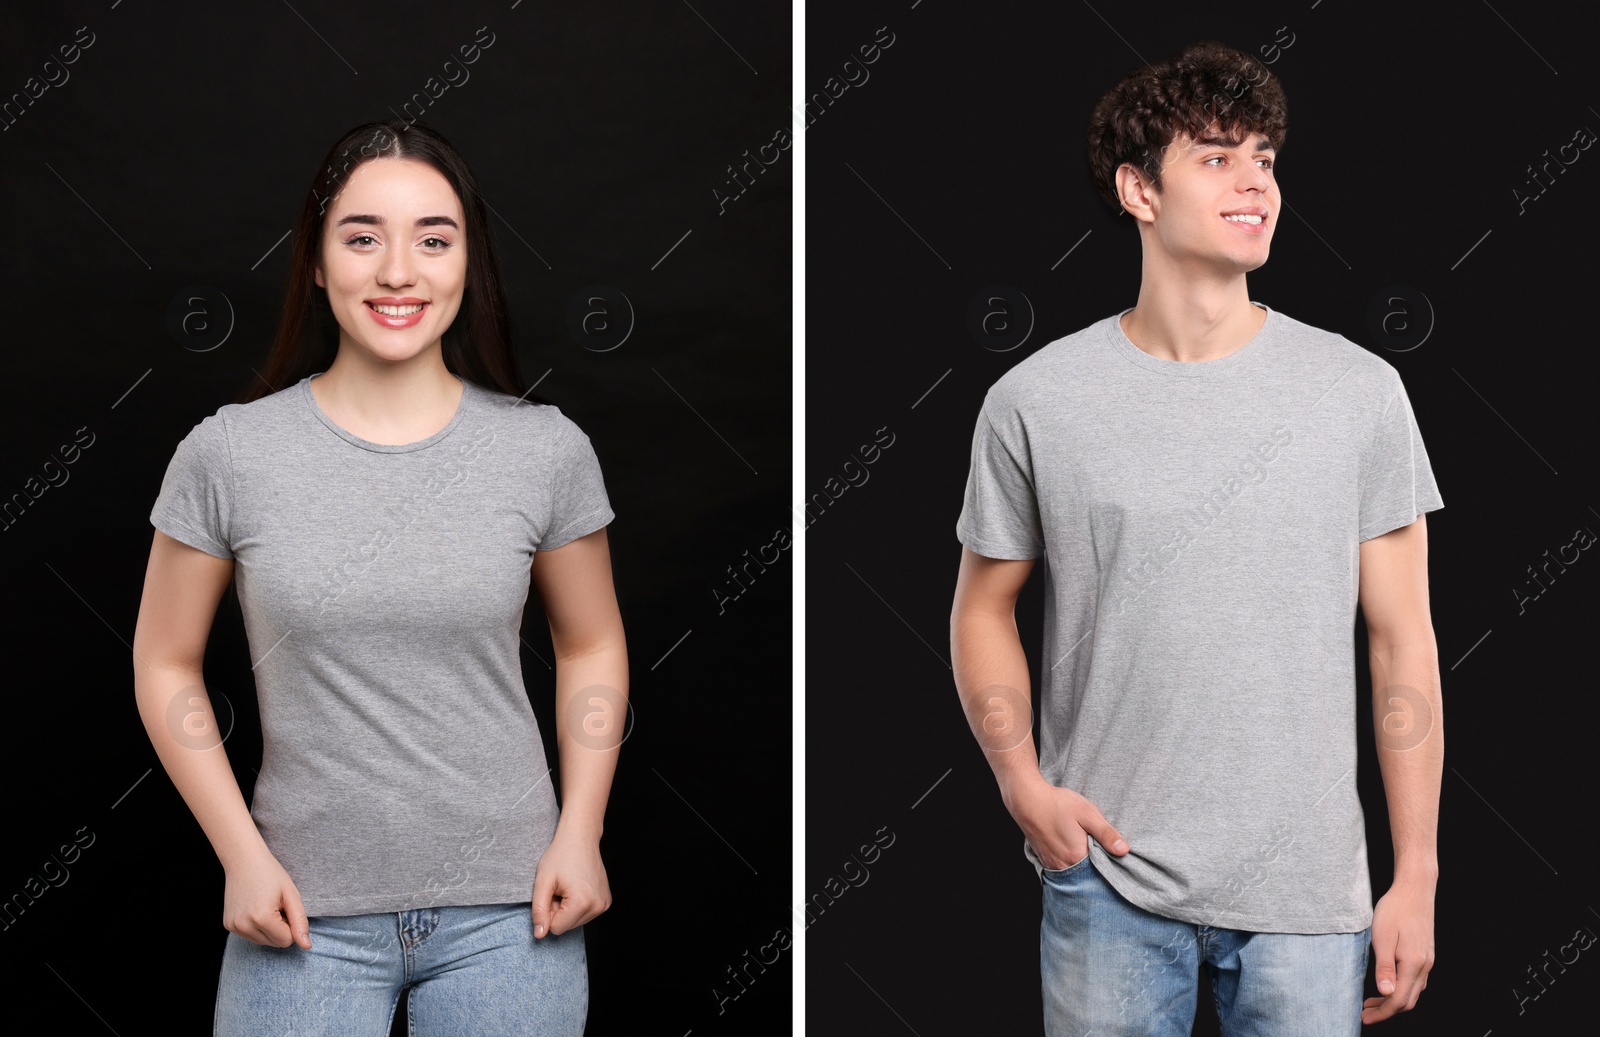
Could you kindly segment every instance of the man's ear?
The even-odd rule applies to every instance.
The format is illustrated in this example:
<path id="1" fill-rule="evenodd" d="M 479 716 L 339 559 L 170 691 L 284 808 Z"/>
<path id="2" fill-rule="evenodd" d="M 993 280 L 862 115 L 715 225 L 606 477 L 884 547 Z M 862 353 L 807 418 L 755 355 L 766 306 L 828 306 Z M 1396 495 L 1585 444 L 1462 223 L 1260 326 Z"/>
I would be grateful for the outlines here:
<path id="1" fill-rule="evenodd" d="M 1146 174 L 1131 163 L 1124 163 L 1117 169 L 1117 191 L 1124 213 L 1131 215 L 1136 219 L 1153 220 L 1149 198 L 1150 190 Z"/>

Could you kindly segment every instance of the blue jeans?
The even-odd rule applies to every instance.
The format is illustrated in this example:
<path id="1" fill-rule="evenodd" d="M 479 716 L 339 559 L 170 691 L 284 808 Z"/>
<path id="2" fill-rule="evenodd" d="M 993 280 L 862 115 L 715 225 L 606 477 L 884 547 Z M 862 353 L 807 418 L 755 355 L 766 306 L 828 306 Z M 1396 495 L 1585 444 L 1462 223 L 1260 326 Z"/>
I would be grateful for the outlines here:
<path id="1" fill-rule="evenodd" d="M 1183 1037 L 1192 1033 L 1201 963 L 1212 966 L 1211 992 L 1224 1037 L 1359 1037 L 1370 931 L 1314 935 L 1252 932 L 1216 928 L 1166 918 L 1133 905 L 1103 878 L 1088 856 L 1065 869 L 1043 871 L 1043 914 L 1040 943 L 1045 1032 L 1050 1037 Z"/>
<path id="2" fill-rule="evenodd" d="M 584 1031 L 588 1004 L 588 976 L 583 927 L 534 940 L 529 902 L 513 904 L 450 906 L 402 912 L 308 918 L 311 948 L 261 946 L 229 931 L 223 957 L 215 1014 L 214 1037 L 313 1037 L 388 1037 L 400 995 L 406 991 L 411 1035 L 498 1035 L 524 1037 L 575 1037 Z"/>

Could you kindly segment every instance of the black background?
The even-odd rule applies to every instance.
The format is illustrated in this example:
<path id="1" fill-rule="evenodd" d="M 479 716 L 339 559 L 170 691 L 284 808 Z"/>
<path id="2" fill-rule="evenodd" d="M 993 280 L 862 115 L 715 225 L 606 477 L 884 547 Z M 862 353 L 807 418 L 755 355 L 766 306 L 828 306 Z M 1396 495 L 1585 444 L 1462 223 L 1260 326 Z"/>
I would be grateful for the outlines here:
<path id="1" fill-rule="evenodd" d="M 1247 278 L 1251 298 L 1355 341 L 1397 366 L 1410 396 L 1446 506 L 1428 517 L 1431 588 L 1446 717 L 1434 970 L 1415 1010 L 1370 1028 L 1382 1033 L 1565 1034 L 1592 1029 L 1600 972 L 1597 946 L 1536 985 L 1528 977 L 1585 927 L 1598 934 L 1594 822 L 1593 636 L 1600 567 L 1586 552 L 1532 602 L 1528 569 L 1600 522 L 1595 482 L 1594 196 L 1600 187 L 1600 149 L 1580 150 L 1522 215 L 1512 190 L 1535 196 L 1528 169 L 1600 122 L 1592 39 L 1577 5 L 1436 5 L 1331 1 L 1268 5 L 817 3 L 809 4 L 804 87 L 816 95 L 886 25 L 895 42 L 806 129 L 807 425 L 804 491 L 817 494 L 880 426 L 897 434 L 864 483 L 811 514 L 807 535 L 807 808 L 805 895 L 819 894 L 883 825 L 895 841 L 805 932 L 807 1030 L 816 1033 L 1040 1033 L 1039 884 L 955 696 L 948 619 L 961 548 L 954 535 L 982 394 L 1002 373 L 1040 347 L 1135 303 L 1141 274 L 1138 232 L 1095 194 L 1087 168 L 1085 134 L 1092 105 L 1128 72 L 1208 37 L 1258 56 L 1284 82 L 1290 128 L 1276 168 L 1285 208 L 1267 263 Z M 1393 851 L 1375 750 L 1364 627 L 1357 622 L 1359 773 L 1375 898 L 1388 889 Z M 1020 346 L 969 332 L 969 308 L 998 284 L 1032 302 L 1009 316 L 1033 332 Z M 1427 339 L 1415 348 L 1368 322 L 1368 307 L 1396 286 Z M 1042 591 L 1038 565 L 1017 612 L 1037 688 Z M 1202 987 L 1196 1032 L 1217 1033 L 1208 989 Z"/>
<path id="2" fill-rule="evenodd" d="M 791 841 L 789 697 L 792 563 L 788 552 L 725 607 L 727 572 L 791 525 L 791 151 L 785 151 L 721 214 L 731 164 L 790 126 L 791 17 L 786 5 L 597 3 L 147 5 L 143 3 L 8 6 L 0 36 L 0 98 L 52 76 L 57 80 L 0 137 L 7 228 L 3 283 L 9 325 L 3 359 L 8 406 L 0 413 L 0 498 L 27 497 L 3 525 L 7 743 L 0 770 L 4 841 L 0 891 L 8 899 L 81 827 L 94 842 L 0 937 L 9 1008 L 70 1032 L 209 1032 L 221 952 L 223 873 L 206 839 L 158 762 L 134 706 L 130 646 L 153 532 L 147 517 L 177 441 L 256 377 L 282 305 L 292 223 L 325 150 L 352 124 L 418 112 L 465 154 L 492 209 L 523 374 L 591 436 L 617 518 L 608 531 L 629 647 L 634 728 L 622 752 L 602 844 L 615 904 L 587 926 L 593 1034 L 631 1032 L 645 1007 L 664 1032 L 770 1033 L 785 1027 L 792 1008 L 788 966 L 772 967 L 738 999 L 720 1007 L 713 987 L 788 919 Z M 261 753 L 254 690 L 237 598 L 230 589 L 220 606 L 205 665 L 208 688 L 238 713 L 226 748 L 247 797 Z M 602 352 L 568 335 L 567 308 L 593 284 L 626 294 L 636 319 L 624 345 Z M 549 634 L 533 594 L 525 628 L 527 685 L 555 764 Z M 203 349 L 168 329 L 168 306 L 190 286 L 203 286 L 232 332 L 222 345 Z M 44 467 L 80 428 L 93 437 L 62 484 L 37 493 Z M 462 80 L 458 49 L 486 26 L 493 39 Z M 60 52 L 86 25 L 94 40 L 65 66 Z"/>

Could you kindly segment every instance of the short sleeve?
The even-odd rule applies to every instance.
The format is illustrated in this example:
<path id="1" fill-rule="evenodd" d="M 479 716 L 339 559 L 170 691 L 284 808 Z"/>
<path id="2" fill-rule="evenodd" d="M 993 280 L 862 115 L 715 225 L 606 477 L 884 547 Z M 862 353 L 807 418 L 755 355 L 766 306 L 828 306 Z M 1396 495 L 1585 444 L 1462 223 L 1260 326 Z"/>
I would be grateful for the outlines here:
<path id="1" fill-rule="evenodd" d="M 973 551 L 990 558 L 1019 560 L 1035 558 L 1043 552 L 1044 540 L 1030 453 L 1009 445 L 990 419 L 988 400 L 979 416 L 972 441 L 969 470 L 963 505 L 956 527 L 957 539 Z"/>
<path id="2" fill-rule="evenodd" d="M 1363 462 L 1359 519 L 1359 541 L 1364 541 L 1413 523 L 1419 515 L 1444 507 L 1407 394 L 1397 372 L 1391 366 L 1392 392 L 1379 417 L 1376 430 Z"/>
<path id="3" fill-rule="evenodd" d="M 552 550 L 609 524 L 615 517 L 609 503 L 598 458 L 587 435 L 573 424 L 560 438 L 555 452 L 551 486 L 550 519 L 538 545 L 538 550 Z"/>
<path id="4" fill-rule="evenodd" d="M 180 441 L 166 470 L 150 519 L 155 528 L 180 541 L 218 558 L 232 558 L 230 527 L 233 498 L 232 466 L 224 420 L 219 413 L 206 418 Z"/>

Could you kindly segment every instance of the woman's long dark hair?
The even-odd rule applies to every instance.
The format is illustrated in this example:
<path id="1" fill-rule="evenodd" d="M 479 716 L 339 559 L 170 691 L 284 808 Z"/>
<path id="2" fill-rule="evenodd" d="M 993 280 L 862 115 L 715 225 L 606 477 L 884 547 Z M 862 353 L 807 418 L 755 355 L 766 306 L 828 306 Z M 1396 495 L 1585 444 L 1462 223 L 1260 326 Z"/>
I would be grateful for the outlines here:
<path id="1" fill-rule="evenodd" d="M 456 149 L 438 132 L 422 123 L 396 119 L 363 124 L 348 131 L 329 151 L 305 199 L 296 227 L 284 306 L 266 367 L 235 402 L 247 403 L 289 387 L 311 373 L 326 370 L 338 353 L 339 329 L 324 288 L 314 283 L 327 211 L 355 167 L 378 158 L 409 158 L 427 163 L 451 184 L 464 211 L 467 258 L 465 284 L 461 306 L 441 342 L 443 363 L 450 372 L 477 385 L 541 404 L 552 402 L 524 389 L 512 343 L 509 314 L 484 204 L 471 171 Z"/>

